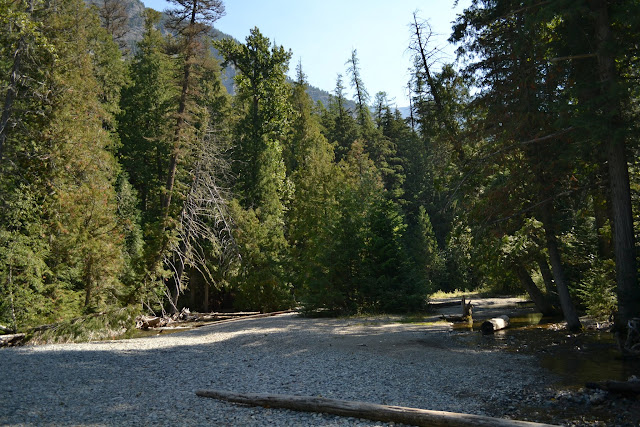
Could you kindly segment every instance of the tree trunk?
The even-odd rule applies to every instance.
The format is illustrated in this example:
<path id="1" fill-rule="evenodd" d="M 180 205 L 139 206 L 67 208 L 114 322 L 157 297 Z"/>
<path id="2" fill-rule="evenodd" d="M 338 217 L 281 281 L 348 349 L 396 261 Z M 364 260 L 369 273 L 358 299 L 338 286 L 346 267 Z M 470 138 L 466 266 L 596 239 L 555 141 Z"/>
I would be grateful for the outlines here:
<path id="1" fill-rule="evenodd" d="M 606 226 L 606 222 L 609 217 L 609 213 L 608 204 L 605 197 L 601 194 L 598 188 L 592 197 L 593 201 L 593 206 L 596 232 L 598 240 L 598 254 L 601 259 L 612 259 L 614 258 L 611 239 L 610 236 L 604 234 L 602 229 Z"/>
<path id="2" fill-rule="evenodd" d="M 570 331 L 575 331 L 580 330 L 582 326 L 571 298 L 566 280 L 555 231 L 551 202 L 543 204 L 541 208 L 542 221 L 545 231 L 545 238 L 551 264 L 552 272 L 557 289 L 564 317 L 567 322 L 567 326 Z"/>
<path id="3" fill-rule="evenodd" d="M 552 304 L 556 303 L 558 300 L 557 290 L 554 282 L 552 273 L 546 258 L 545 254 L 541 254 L 536 260 L 543 278 L 547 295 L 547 299 L 552 302 Z"/>
<path id="4" fill-rule="evenodd" d="M 326 413 L 357 418 L 362 418 L 379 421 L 400 423 L 419 426 L 479 427 L 486 426 L 501 427 L 530 426 L 548 426 L 543 424 L 467 414 L 428 410 L 414 408 L 384 405 L 362 402 L 333 399 L 320 397 L 249 393 L 244 394 L 213 390 L 200 390 L 195 393 L 201 397 L 206 397 L 238 403 L 269 408 L 284 408 L 298 411 Z"/>
<path id="5" fill-rule="evenodd" d="M 640 314 L 640 292 L 638 285 L 634 229 L 629 180 L 624 135 L 620 135 L 623 122 L 621 111 L 620 99 L 615 95 L 617 75 L 615 59 L 611 53 L 610 45 L 612 40 L 611 27 L 608 12 L 608 0 L 589 0 L 590 7 L 595 17 L 595 29 L 597 40 L 597 58 L 602 94 L 607 100 L 602 111 L 610 116 L 605 117 L 607 139 L 604 143 L 606 148 L 610 189 L 614 252 L 615 256 L 618 300 L 618 321 L 624 326 L 627 321 Z"/>
<path id="6" fill-rule="evenodd" d="M 535 284 L 530 275 L 529 271 L 520 264 L 515 264 L 514 268 L 521 283 L 540 312 L 545 316 L 550 316 L 556 314 L 556 312 L 552 305 L 545 297 L 545 296 Z"/>
<path id="7" fill-rule="evenodd" d="M 203 281 L 204 294 L 203 301 L 203 310 L 205 313 L 209 312 L 209 284 L 207 280 Z"/>

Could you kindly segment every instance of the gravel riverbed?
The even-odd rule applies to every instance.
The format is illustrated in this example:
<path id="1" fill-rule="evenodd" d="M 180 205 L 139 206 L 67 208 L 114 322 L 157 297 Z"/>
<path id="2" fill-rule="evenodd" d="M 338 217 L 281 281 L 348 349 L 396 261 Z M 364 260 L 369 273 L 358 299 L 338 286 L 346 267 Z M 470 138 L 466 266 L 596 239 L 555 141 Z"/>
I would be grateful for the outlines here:
<path id="1" fill-rule="evenodd" d="M 212 325 L 184 332 L 137 339 L 79 344 L 31 346 L 0 349 L 0 425 L 93 425 L 352 426 L 387 425 L 374 421 L 238 405 L 195 396 L 195 391 L 201 389 L 305 395 L 495 416 L 495 408 L 513 403 L 513 398 L 530 389 L 543 389 L 549 378 L 534 357 L 469 346 L 447 323 L 406 324 L 393 317 L 338 319 L 313 319 L 287 314 L 268 318 L 250 319 Z"/>

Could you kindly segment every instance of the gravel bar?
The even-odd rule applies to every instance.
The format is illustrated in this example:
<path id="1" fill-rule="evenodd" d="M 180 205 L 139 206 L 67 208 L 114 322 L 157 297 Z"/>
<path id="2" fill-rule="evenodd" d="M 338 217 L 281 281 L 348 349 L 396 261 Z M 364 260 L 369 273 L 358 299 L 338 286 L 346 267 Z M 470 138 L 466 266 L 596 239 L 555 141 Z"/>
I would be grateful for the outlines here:
<path id="1" fill-rule="evenodd" d="M 492 416 L 491 409 L 520 396 L 525 389 L 544 387 L 546 374 L 533 357 L 470 345 L 446 324 L 403 324 L 393 317 L 334 319 L 313 319 L 286 314 L 267 318 L 241 320 L 207 326 L 189 331 L 130 340 L 20 347 L 0 349 L 0 425 L 96 425 L 337 426 L 368 426 L 389 424 L 365 420 L 239 405 L 195 396 L 195 390 L 212 389 L 243 392 L 306 395 Z"/>

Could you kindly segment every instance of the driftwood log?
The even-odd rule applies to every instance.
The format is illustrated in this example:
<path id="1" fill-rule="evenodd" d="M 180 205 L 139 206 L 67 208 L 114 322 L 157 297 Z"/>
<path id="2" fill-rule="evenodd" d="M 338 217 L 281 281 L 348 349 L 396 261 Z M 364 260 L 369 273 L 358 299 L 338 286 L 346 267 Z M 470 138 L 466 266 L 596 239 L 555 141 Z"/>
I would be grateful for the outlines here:
<path id="1" fill-rule="evenodd" d="M 509 316 L 503 315 L 498 317 L 487 320 L 481 324 L 481 331 L 483 335 L 491 334 L 496 331 L 507 328 L 509 325 Z"/>
<path id="2" fill-rule="evenodd" d="M 627 394 L 631 394 L 635 395 L 640 394 L 640 380 L 621 381 L 617 381 L 609 380 L 610 381 L 587 383 L 586 386 L 587 388 L 594 389 L 599 389 L 614 393 Z"/>
<path id="3" fill-rule="evenodd" d="M 20 333 L 18 334 L 0 335 L 0 347 L 13 346 L 21 344 L 25 337 L 25 333 Z"/>
<path id="4" fill-rule="evenodd" d="M 157 330 L 170 329 L 174 329 L 183 325 L 201 321 L 202 324 L 196 326 L 204 326 L 204 323 L 210 322 L 213 323 L 221 323 L 244 319 L 252 319 L 273 316 L 296 312 L 293 310 L 289 310 L 265 313 L 255 312 L 213 313 L 190 313 L 187 309 L 172 316 L 157 317 L 155 316 L 138 316 L 136 319 L 136 328 L 145 330 L 150 329 Z"/>
<path id="5" fill-rule="evenodd" d="M 271 408 L 281 408 L 299 411 L 324 413 L 379 421 L 400 423 L 419 426 L 480 427 L 484 426 L 503 427 L 532 427 L 549 426 L 544 424 L 522 421 L 511 420 L 468 414 L 429 410 L 406 407 L 384 405 L 319 397 L 252 393 L 244 394 L 222 391 L 196 390 L 198 396 L 211 398 L 255 406 L 261 406 Z"/>
<path id="6" fill-rule="evenodd" d="M 15 333 L 15 330 L 13 329 L 0 324 L 0 332 L 7 334 L 10 334 Z"/>

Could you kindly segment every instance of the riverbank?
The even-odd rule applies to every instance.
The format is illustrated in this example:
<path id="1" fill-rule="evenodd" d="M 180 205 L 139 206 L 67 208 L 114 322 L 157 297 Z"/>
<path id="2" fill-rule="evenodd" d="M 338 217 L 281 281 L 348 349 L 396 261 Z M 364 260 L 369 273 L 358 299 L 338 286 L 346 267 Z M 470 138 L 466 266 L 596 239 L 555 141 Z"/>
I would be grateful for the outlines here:
<path id="1" fill-rule="evenodd" d="M 0 425 L 206 425 L 359 426 L 382 425 L 371 421 L 281 410 L 246 407 L 197 397 L 195 391 L 201 389 L 219 389 L 240 392 L 273 393 L 315 396 L 545 422 L 557 410 L 547 405 L 562 401 L 562 388 L 554 388 L 561 376 L 544 366 L 535 353 L 506 348 L 499 335 L 483 341 L 479 332 L 456 330 L 435 315 L 415 323 L 402 323 L 402 318 L 393 316 L 340 319 L 313 319 L 288 314 L 269 318 L 241 320 L 173 334 L 129 340 L 0 349 L 0 365 L 8 375 L 0 376 Z M 574 417 L 567 422 L 581 421 Z"/>

